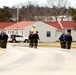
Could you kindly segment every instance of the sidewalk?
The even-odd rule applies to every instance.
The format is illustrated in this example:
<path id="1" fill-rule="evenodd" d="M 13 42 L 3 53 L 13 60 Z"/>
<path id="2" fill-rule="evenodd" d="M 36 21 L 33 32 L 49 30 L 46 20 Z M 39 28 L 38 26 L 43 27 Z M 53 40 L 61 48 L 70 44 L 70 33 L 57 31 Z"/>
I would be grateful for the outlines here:
<path id="1" fill-rule="evenodd" d="M 0 56 L 4 55 L 6 52 L 4 49 L 0 48 Z"/>

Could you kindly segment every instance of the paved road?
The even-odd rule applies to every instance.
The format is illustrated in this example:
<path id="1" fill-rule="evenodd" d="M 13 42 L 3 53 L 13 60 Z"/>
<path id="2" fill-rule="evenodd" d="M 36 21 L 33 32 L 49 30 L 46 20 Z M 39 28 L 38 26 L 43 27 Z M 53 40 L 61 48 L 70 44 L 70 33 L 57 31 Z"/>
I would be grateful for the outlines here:
<path id="1" fill-rule="evenodd" d="M 12 45 L 8 45 L 8 48 L 6 50 L 6 54 L 1 57 L 0 58 L 0 75 L 76 75 L 76 51 L 74 50 L 67 50 L 56 48 L 40 48 L 40 47 L 37 49 L 26 47 L 21 47 Z"/>

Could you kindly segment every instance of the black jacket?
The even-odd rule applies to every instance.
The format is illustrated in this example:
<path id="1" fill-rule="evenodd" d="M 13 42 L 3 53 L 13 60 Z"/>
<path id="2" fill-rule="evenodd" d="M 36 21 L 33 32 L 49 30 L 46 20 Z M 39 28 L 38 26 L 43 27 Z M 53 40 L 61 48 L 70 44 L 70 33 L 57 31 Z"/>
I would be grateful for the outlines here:
<path id="1" fill-rule="evenodd" d="M 39 35 L 38 34 L 34 34 L 33 37 L 35 39 L 39 39 Z"/>
<path id="2" fill-rule="evenodd" d="M 67 40 L 68 42 L 72 42 L 72 36 L 67 36 Z"/>
<path id="3" fill-rule="evenodd" d="M 8 35 L 7 34 L 3 34 L 3 39 L 6 40 L 8 39 Z"/>

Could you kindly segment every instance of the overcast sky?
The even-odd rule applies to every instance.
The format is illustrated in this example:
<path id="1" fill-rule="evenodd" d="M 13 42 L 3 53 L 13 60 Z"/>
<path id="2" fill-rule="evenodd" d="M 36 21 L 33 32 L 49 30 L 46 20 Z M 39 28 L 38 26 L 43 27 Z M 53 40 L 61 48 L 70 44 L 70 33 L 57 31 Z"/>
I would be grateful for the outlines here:
<path id="1" fill-rule="evenodd" d="M 0 7 L 7 6 L 11 7 L 20 3 L 26 3 L 28 1 L 32 1 L 32 2 L 36 1 L 36 3 L 41 5 L 42 4 L 46 4 L 47 2 L 47 0 L 0 0 Z M 75 7 L 76 9 L 76 0 L 67 0 L 70 2 L 71 6 Z"/>

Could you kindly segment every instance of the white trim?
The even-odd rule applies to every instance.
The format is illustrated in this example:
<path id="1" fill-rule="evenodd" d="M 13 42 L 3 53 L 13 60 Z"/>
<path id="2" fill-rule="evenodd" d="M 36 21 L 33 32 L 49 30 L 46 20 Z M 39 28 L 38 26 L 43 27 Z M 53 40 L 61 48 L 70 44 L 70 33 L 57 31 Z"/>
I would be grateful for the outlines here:
<path id="1" fill-rule="evenodd" d="M 58 22 L 62 29 L 63 29 L 63 27 L 60 21 L 58 21 Z"/>

